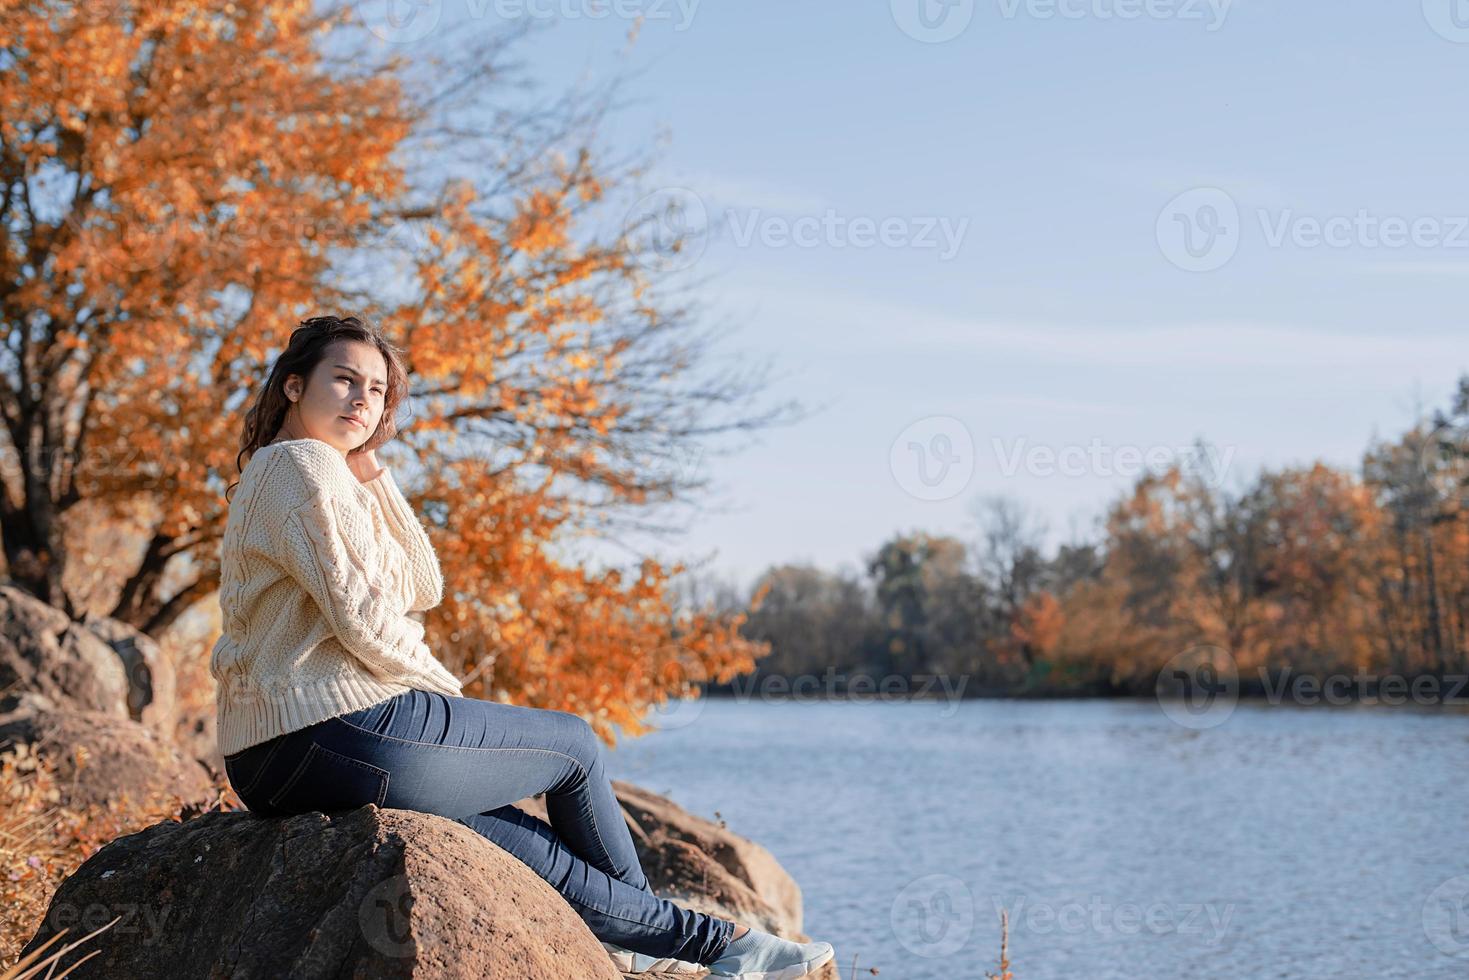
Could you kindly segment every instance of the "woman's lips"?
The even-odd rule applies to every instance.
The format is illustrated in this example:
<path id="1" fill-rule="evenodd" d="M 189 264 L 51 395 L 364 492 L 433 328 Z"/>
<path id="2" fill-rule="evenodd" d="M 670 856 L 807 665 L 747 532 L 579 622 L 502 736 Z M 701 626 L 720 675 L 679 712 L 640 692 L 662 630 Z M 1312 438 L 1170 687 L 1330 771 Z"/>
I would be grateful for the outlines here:
<path id="1" fill-rule="evenodd" d="M 359 427 L 366 428 L 365 423 L 361 422 L 361 421 L 351 417 L 345 416 L 341 416 L 345 420 L 351 422 L 359 426 Z"/>

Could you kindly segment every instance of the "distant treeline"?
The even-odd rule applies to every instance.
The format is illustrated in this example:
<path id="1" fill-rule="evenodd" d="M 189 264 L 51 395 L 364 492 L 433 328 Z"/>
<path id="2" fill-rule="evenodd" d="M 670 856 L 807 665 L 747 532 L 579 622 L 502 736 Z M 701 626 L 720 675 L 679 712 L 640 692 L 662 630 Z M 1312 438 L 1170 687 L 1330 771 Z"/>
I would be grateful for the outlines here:
<path id="1" fill-rule="evenodd" d="M 1370 446 L 1357 474 L 1320 465 L 1263 472 L 1243 487 L 1191 466 L 1145 474 L 1111 508 L 1094 538 L 1045 551 L 1044 528 L 1011 498 L 989 497 L 976 501 L 977 534 L 972 542 L 921 533 L 900 535 L 881 546 L 858 575 L 787 564 L 765 572 L 747 601 L 726 590 L 721 604 L 746 609 L 745 636 L 770 644 L 754 674 L 705 688 L 710 693 L 750 693 L 765 679 L 805 680 L 806 692 L 838 690 L 856 676 L 918 690 L 927 676 L 964 677 L 963 694 L 1151 694 L 1160 670 L 1183 652 L 1207 645 L 1232 657 L 1244 694 L 1279 691 L 1282 678 L 1335 678 L 1356 691 L 1374 691 L 1382 678 L 1452 678 L 1469 670 L 1469 462 L 1464 454 L 1469 382 L 1465 376 L 1447 413 L 1437 412 L 1397 440 Z"/>

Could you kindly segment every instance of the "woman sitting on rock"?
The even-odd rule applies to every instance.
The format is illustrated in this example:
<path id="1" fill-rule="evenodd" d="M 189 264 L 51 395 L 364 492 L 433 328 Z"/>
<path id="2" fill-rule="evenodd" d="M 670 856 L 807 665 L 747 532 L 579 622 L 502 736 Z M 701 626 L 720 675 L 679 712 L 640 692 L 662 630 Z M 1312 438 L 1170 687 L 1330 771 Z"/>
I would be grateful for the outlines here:
<path id="1" fill-rule="evenodd" d="M 521 860 L 559 891 L 628 972 L 708 969 L 716 976 L 779 980 L 807 975 L 834 956 L 827 942 L 797 943 L 662 900 L 652 893 L 605 771 L 601 741 L 577 714 L 462 697 L 460 684 L 423 643 L 424 628 L 407 614 L 439 604 L 444 586 L 431 541 L 375 450 L 395 436 L 394 411 L 407 394 L 407 377 L 394 348 L 372 327 L 355 318 L 315 317 L 296 328 L 245 418 L 239 458 L 246 458 L 230 507 L 221 549 L 222 634 L 210 654 L 217 691 L 219 745 L 231 785 L 251 811 L 266 817 L 375 805 L 437 814 L 461 822 Z M 544 792 L 549 825 L 510 804 Z"/>

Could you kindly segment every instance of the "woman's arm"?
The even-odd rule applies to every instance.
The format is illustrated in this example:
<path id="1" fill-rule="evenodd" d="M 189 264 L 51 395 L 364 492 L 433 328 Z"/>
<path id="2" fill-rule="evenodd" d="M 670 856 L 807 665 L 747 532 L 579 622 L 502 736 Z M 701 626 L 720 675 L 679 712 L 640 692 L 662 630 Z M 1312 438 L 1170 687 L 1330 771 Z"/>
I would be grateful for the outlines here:
<path id="1" fill-rule="evenodd" d="M 336 495 L 312 483 L 312 479 L 293 460 L 283 461 L 296 478 L 286 494 L 298 502 L 288 505 L 280 519 L 271 521 L 269 528 L 274 559 L 312 596 L 339 642 L 373 673 L 383 678 L 408 679 L 444 693 L 459 693 L 459 681 L 436 660 L 423 641 L 423 627 L 404 615 L 404 599 L 393 585 L 376 577 L 347 544 Z"/>
<path id="2" fill-rule="evenodd" d="M 408 556 L 414 597 L 409 606 L 410 612 L 432 609 L 442 601 L 443 585 L 441 569 L 430 538 L 396 483 L 390 468 L 379 465 L 373 450 L 347 457 L 349 466 L 360 481 L 377 499 L 391 533 Z"/>

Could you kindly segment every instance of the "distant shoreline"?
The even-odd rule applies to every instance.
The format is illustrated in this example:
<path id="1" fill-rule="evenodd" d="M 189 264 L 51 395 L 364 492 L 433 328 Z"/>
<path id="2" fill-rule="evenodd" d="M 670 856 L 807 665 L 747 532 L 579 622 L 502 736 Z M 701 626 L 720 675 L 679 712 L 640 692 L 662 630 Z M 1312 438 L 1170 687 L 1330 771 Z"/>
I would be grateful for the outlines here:
<path id="1" fill-rule="evenodd" d="M 869 675 L 852 675 L 873 682 L 854 685 L 809 683 L 820 679 L 813 674 L 795 680 L 777 675 L 702 687 L 700 696 L 711 699 L 787 703 L 835 702 L 942 703 L 973 700 L 1126 700 L 1204 704 L 1223 699 L 1242 704 L 1312 707 L 1402 707 L 1469 708 L 1469 675 L 1321 675 L 1275 671 L 1245 684 L 1238 680 L 1190 692 L 1150 691 L 1097 684 L 1020 689 L 996 685 L 974 686 L 966 676 L 915 675 L 914 679 L 892 674 L 879 681 Z"/>

